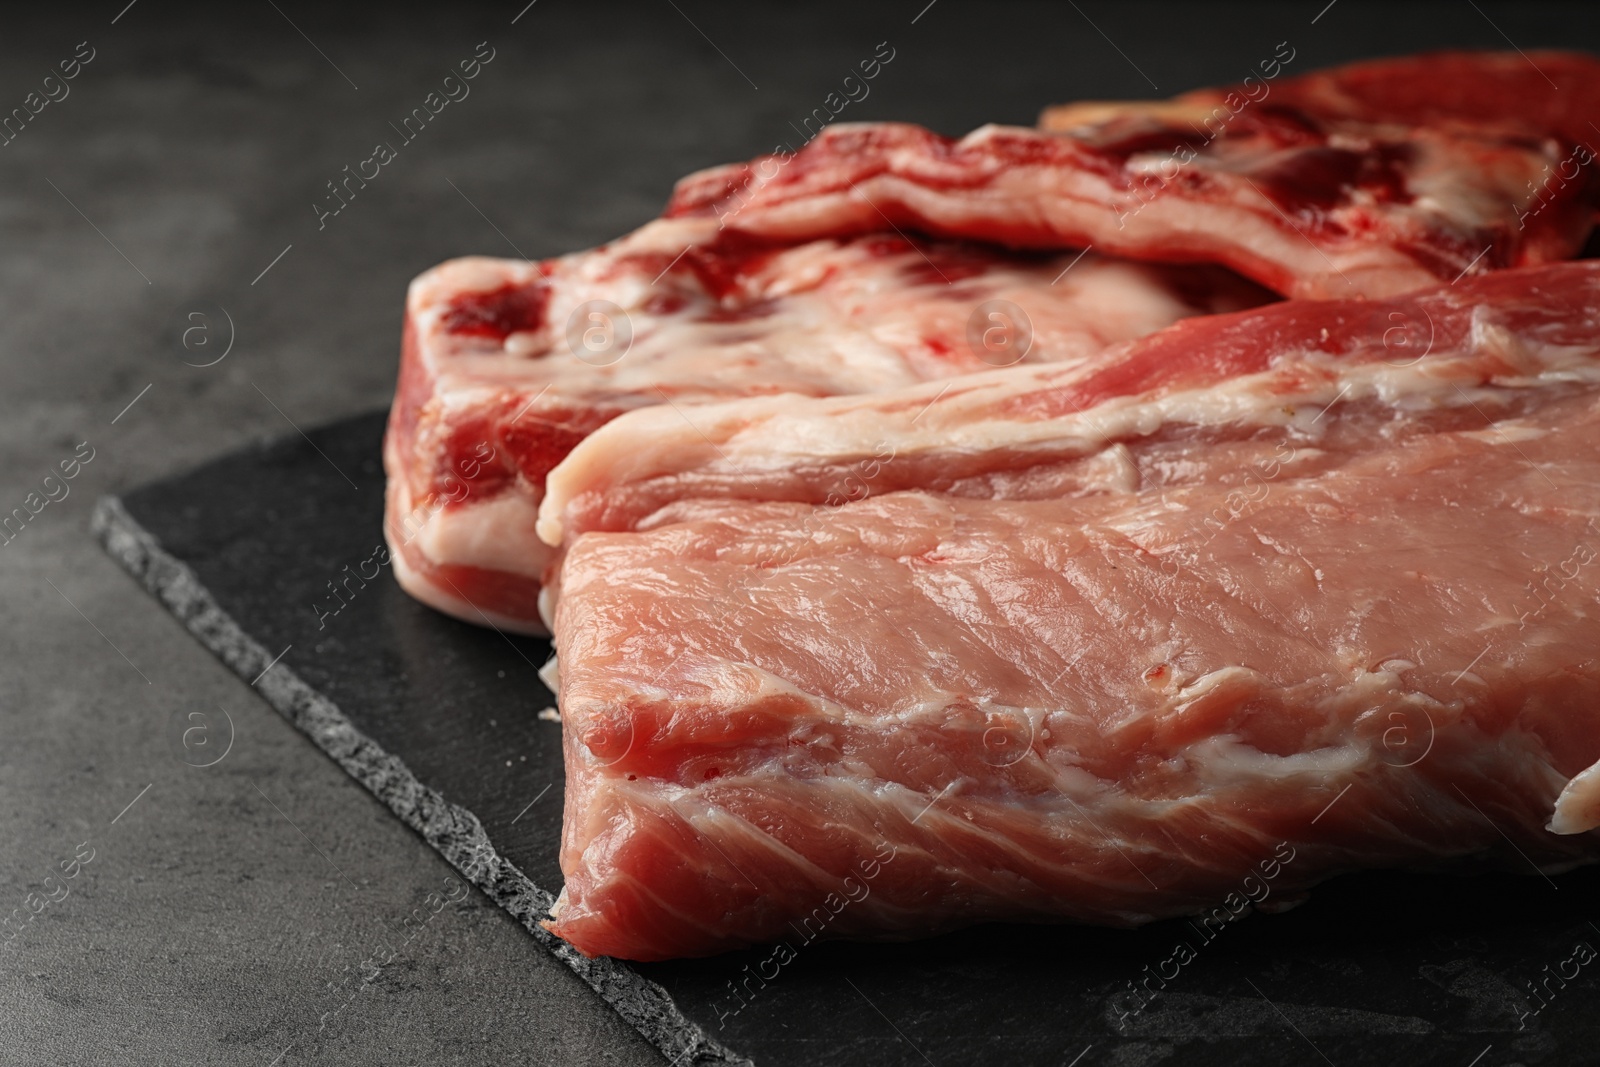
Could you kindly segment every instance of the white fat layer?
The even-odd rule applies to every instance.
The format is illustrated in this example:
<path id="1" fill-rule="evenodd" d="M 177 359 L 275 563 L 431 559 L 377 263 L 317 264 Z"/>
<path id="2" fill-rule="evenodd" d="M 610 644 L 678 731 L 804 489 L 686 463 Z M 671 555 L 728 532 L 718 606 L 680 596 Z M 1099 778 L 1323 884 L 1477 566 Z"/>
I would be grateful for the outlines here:
<path id="1" fill-rule="evenodd" d="M 459 507 L 443 509 L 433 514 L 416 534 L 414 542 L 425 557 L 435 562 L 471 566 L 510 573 L 539 580 L 553 553 L 536 539 L 537 506 L 520 492 L 503 492 L 482 502 L 469 500 Z"/>
<path id="2" fill-rule="evenodd" d="M 1600 827 L 1600 763 L 1596 763 L 1571 779 L 1559 795 L 1547 829 L 1553 833 L 1562 834 L 1578 834 Z"/>
<path id="3" fill-rule="evenodd" d="M 1030 363 L 1079 361 L 1120 340 L 1146 335 L 1195 312 L 1247 306 L 1255 297 L 1202 274 L 1208 296 L 1200 301 L 1158 269 L 1096 255 L 986 261 L 980 272 L 947 279 L 934 261 L 915 249 L 883 250 L 867 242 L 816 240 L 785 250 L 746 279 L 760 298 L 750 316 L 713 314 L 725 310 L 677 265 L 681 253 L 717 238 L 716 219 L 661 219 L 608 246 L 541 265 L 477 257 L 443 263 L 414 281 L 408 301 L 419 361 L 434 379 L 427 421 L 444 426 L 466 411 L 522 395 L 535 415 L 543 406 L 559 410 L 579 398 L 629 407 L 660 402 L 659 385 L 680 401 L 788 393 L 831 395 L 882 392 L 984 368 L 968 334 L 974 308 L 987 301 L 1007 301 L 1022 309 L 1031 328 Z M 512 334 L 502 342 L 454 334 L 444 327 L 454 296 L 537 282 L 545 287 L 544 327 Z M 610 318 L 617 350 L 580 355 L 573 339 L 585 337 L 581 310 L 598 299 L 618 306 L 624 318 Z"/>
<path id="4" fill-rule="evenodd" d="M 1600 366 L 1587 348 L 1518 348 L 1516 363 L 1525 373 L 1480 384 L 1485 353 L 1504 361 L 1508 343 L 1503 332 L 1475 330 L 1490 353 L 1474 346 L 1458 357 L 1351 363 L 1316 354 L 1286 354 L 1272 370 L 1168 394 L 1112 398 L 1079 414 L 1023 419 L 993 414 L 1005 401 L 1071 383 L 1079 368 L 1033 367 L 971 375 L 941 389 L 927 385 L 887 396 L 811 400 L 795 397 L 762 397 L 695 408 L 693 428 L 670 409 L 648 408 L 626 414 L 586 438 L 548 477 L 537 532 L 553 546 L 564 537 L 564 507 L 580 494 L 695 470 L 708 472 L 786 470 L 799 464 L 817 466 L 891 454 L 897 457 L 990 451 L 1003 454 L 1091 455 L 1117 440 L 1149 436 L 1166 425 L 1276 427 L 1316 439 L 1332 406 L 1374 399 L 1405 411 L 1480 403 L 1505 390 L 1580 382 L 1600 384 Z"/>
<path id="5" fill-rule="evenodd" d="M 538 673 L 541 680 L 551 692 L 559 694 L 560 684 L 559 662 L 557 656 L 552 654 L 549 660 L 539 669 Z"/>

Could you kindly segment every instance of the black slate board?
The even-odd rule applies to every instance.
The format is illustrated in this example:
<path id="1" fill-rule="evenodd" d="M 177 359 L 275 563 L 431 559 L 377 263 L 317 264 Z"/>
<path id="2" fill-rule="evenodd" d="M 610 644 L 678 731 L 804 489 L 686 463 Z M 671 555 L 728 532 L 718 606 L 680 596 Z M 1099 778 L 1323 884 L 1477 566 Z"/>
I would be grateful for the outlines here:
<path id="1" fill-rule="evenodd" d="M 1600 1035 L 1590 1009 L 1600 965 L 1580 961 L 1600 945 L 1595 906 L 1600 872 L 1454 877 L 1381 872 L 1338 879 L 1295 910 L 1229 925 L 1207 942 L 1181 920 L 1132 932 L 1077 928 L 988 927 L 905 945 L 812 944 L 765 981 L 769 951 L 649 966 L 585 960 L 536 926 L 561 882 L 556 857 L 563 792 L 558 726 L 535 715 L 554 701 L 535 673 L 549 656 L 549 643 L 456 623 L 406 598 L 384 569 L 333 615 L 328 585 L 362 569 L 382 541 L 381 412 L 233 454 L 190 473 L 99 503 L 94 528 L 109 549 L 205 643 L 277 708 L 580 974 L 676 1064 L 754 1062 L 764 1067 L 882 1064 L 1210 1065 L 1399 1063 L 1466 1067 L 1593 1062 Z M 1136 1015 L 1124 991 L 1148 969 L 1177 975 Z M 1189 944 L 1194 958 L 1174 968 L 1178 943 Z"/>

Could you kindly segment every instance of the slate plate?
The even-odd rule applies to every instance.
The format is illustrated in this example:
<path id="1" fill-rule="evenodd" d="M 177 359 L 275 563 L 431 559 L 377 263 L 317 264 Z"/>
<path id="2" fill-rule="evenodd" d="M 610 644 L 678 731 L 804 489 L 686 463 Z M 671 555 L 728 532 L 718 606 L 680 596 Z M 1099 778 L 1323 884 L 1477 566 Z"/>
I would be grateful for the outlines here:
<path id="1" fill-rule="evenodd" d="M 1110 1064 L 1256 1065 L 1396 1063 L 1480 1067 L 1584 1061 L 1600 1046 L 1600 1026 L 1589 1007 L 1596 990 L 1600 872 L 1452 877 L 1389 873 L 1340 878 L 1290 913 L 1250 918 L 1205 936 L 1190 922 L 1166 922 L 1135 932 L 1074 928 L 989 927 L 906 945 L 795 944 L 792 961 L 766 950 L 682 963 L 639 965 L 585 960 L 537 927 L 561 882 L 556 859 L 563 793 L 559 727 L 535 714 L 555 702 L 536 676 L 550 645 L 458 623 L 410 601 L 373 559 L 381 543 L 383 414 L 375 413 L 231 455 L 187 474 L 99 503 L 94 528 L 110 552 L 240 676 L 576 971 L 676 1064 L 756 1063 L 762 1066 L 1028 1064 L 1082 1067 Z M 340 600 L 329 589 L 354 574 Z"/>

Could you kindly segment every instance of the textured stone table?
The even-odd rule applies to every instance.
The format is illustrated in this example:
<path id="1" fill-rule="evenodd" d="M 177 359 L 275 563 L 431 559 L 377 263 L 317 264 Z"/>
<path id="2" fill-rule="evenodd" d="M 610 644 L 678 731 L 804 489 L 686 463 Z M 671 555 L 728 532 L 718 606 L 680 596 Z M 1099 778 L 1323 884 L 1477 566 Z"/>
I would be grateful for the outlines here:
<path id="1" fill-rule="evenodd" d="M 805 118 L 886 40 L 894 57 L 840 118 L 905 118 L 956 133 L 986 121 L 1027 122 L 1049 100 L 1162 94 L 1241 75 L 1288 40 L 1295 71 L 1365 55 L 1447 45 L 1600 46 L 1600 14 L 1577 5 L 1430 4 L 1026 5 L 962 2 L 814 5 L 778 13 L 680 0 L 605 12 L 564 0 L 336 12 L 285 0 L 229 8 L 119 1 L 51 16 L 8 13 L 0 42 L 0 114 L 54 96 L 0 151 L 0 514 L 22 505 L 62 460 L 93 456 L 0 554 L 0 919 L 19 908 L 0 961 L 0 1063 L 649 1064 L 660 1058 L 570 973 L 476 893 L 432 918 L 408 954 L 323 1024 L 372 942 L 441 885 L 450 868 L 193 641 L 101 552 L 86 532 L 91 502 L 249 441 L 384 405 L 393 383 L 399 305 L 406 280 L 435 261 L 463 253 L 541 256 L 594 244 L 649 219 L 681 173 L 797 140 Z M 214 767 L 189 767 L 173 753 L 173 720 L 224 707 L 233 720 L 234 745 Z M 469 88 L 408 142 L 394 128 L 473 53 L 491 56 Z M 394 157 L 335 215 L 326 184 L 370 158 L 379 140 L 399 146 Z M 44 80 L 64 62 L 72 80 Z"/>

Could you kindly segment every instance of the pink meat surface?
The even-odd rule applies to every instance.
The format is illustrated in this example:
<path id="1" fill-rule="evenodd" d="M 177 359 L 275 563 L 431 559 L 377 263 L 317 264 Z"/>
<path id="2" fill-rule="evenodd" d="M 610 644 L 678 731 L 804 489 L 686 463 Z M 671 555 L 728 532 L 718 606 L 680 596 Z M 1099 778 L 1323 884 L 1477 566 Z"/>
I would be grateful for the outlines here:
<path id="1" fill-rule="evenodd" d="M 910 463 L 985 454 L 939 492 L 904 487 L 832 508 L 790 498 L 750 500 L 685 481 L 682 501 L 653 507 L 647 530 L 585 533 L 568 547 L 555 623 L 568 780 L 561 864 L 567 881 L 549 927 L 586 953 L 661 960 L 798 937 L 911 937 L 984 920 L 1070 920 L 1123 925 L 1231 906 L 1264 861 L 1274 863 L 1274 892 L 1297 892 L 1341 870 L 1470 861 L 1549 871 L 1594 858 L 1600 808 L 1600 416 L 1600 264 L 1575 264 L 1501 274 L 1387 304 L 1279 305 L 1190 334 L 1178 368 L 1130 360 L 1043 391 L 979 385 Z M 1400 353 L 1383 342 L 1393 313 L 1433 321 L 1432 343 Z M 1032 380 L 1036 367 L 985 375 Z"/>
<path id="2" fill-rule="evenodd" d="M 1278 102 L 1324 116 L 1374 122 L 1394 121 L 1417 125 L 1492 127 L 1532 136 L 1553 136 L 1574 144 L 1592 143 L 1599 134 L 1592 123 L 1600 112 L 1600 61 L 1590 54 L 1540 49 L 1529 53 L 1448 51 L 1364 61 L 1289 78 L 1277 83 Z M 1202 97 L 1203 93 L 1186 94 L 1185 99 Z M 1227 93 L 1212 91 L 1213 100 Z"/>
<path id="3" fill-rule="evenodd" d="M 1285 295 L 1322 298 L 1394 295 L 1477 271 L 1567 259 L 1581 247 L 1591 227 L 1596 185 L 1589 152 L 1577 144 L 1584 104 L 1600 96 L 1600 64 L 1575 56 L 1559 70 L 1572 83 L 1565 95 L 1504 56 L 1489 54 L 1407 68 L 1397 62 L 1364 79 L 1337 70 L 1279 83 L 1261 79 L 1235 90 L 1207 90 L 1159 103 L 1069 105 L 1045 113 L 1046 131 L 988 125 L 957 141 L 905 124 L 839 124 L 796 152 L 706 171 L 680 181 L 668 216 L 714 216 L 735 231 L 791 241 L 893 226 L 1025 247 L 1082 247 L 1143 260 L 1222 263 Z M 1459 118 L 1479 99 L 1496 99 L 1495 122 L 1467 123 Z M 1519 106 L 1543 126 L 1507 122 Z"/>
<path id="4" fill-rule="evenodd" d="M 1231 314 L 1197 317 L 1074 363 L 1015 367 L 874 395 L 811 399 L 772 397 L 703 405 L 683 414 L 657 409 L 631 412 L 584 441 L 549 476 L 538 529 L 555 546 L 592 531 L 632 530 L 662 524 L 713 499 L 831 503 L 907 488 L 933 489 L 965 496 L 1046 497 L 1087 487 L 1137 489 L 1162 485 L 1213 464 L 1225 472 L 1237 460 L 1226 451 L 1310 423 L 1321 433 L 1355 432 L 1348 417 L 1356 404 L 1410 396 L 1409 408 L 1382 415 L 1394 433 L 1454 416 L 1460 405 L 1434 403 L 1444 374 L 1463 387 L 1526 365 L 1525 347 L 1537 344 L 1540 358 L 1560 361 L 1577 352 L 1586 367 L 1595 307 L 1600 305 L 1600 262 L 1586 261 L 1488 274 L 1386 301 L 1289 301 Z M 1336 400 L 1346 419 L 1319 417 Z"/>
<path id="5" fill-rule="evenodd" d="M 957 242 L 912 240 L 888 232 L 784 247 L 722 232 L 712 220 L 660 220 L 605 248 L 543 262 L 474 258 L 446 262 L 416 279 L 409 294 L 401 375 L 384 450 L 389 479 L 386 528 L 399 580 L 417 598 L 468 621 L 538 631 L 541 577 L 553 558 L 533 530 L 546 475 L 583 437 L 619 414 L 648 404 L 680 412 L 690 403 L 761 394 L 831 395 L 891 389 L 1018 361 L 1082 361 L 1113 343 L 1148 334 L 1183 317 L 1252 306 L 1272 295 L 1221 268 L 1156 266 L 1078 254 L 1018 253 Z"/>
<path id="6" fill-rule="evenodd" d="M 1323 119 L 1498 131 L 1532 138 L 1553 137 L 1571 144 L 1591 144 L 1600 134 L 1592 124 L 1600 110 L 1600 60 L 1585 53 L 1557 51 L 1501 52 L 1447 51 L 1363 61 L 1286 77 L 1293 54 L 1283 56 L 1284 45 L 1242 84 L 1224 88 L 1206 88 L 1182 94 L 1171 102 L 1151 101 L 1073 103 L 1046 108 L 1039 123 L 1042 129 L 1063 131 L 1145 109 L 1158 116 L 1176 103 L 1174 115 L 1191 116 L 1190 105 L 1203 104 L 1208 108 L 1199 122 L 1204 130 L 1221 128 L 1239 108 L 1262 102 L 1296 109 Z"/>

